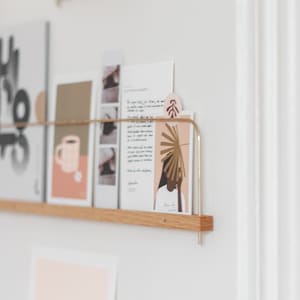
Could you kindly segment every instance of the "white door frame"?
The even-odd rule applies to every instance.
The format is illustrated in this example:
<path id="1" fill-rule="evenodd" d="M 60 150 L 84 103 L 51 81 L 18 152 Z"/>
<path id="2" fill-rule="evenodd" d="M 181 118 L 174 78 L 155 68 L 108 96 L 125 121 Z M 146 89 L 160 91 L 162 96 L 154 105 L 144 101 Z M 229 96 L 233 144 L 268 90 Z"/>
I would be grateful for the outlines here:
<path id="1" fill-rule="evenodd" d="M 236 71 L 237 125 L 237 189 L 237 282 L 237 300 L 259 300 L 259 245 L 258 238 L 259 220 L 258 216 L 259 208 L 259 133 L 258 110 L 258 77 L 257 28 L 257 9 L 255 1 L 247 0 L 237 0 L 236 19 L 236 55 L 237 59 L 236 63 L 237 67 Z"/>
<path id="2" fill-rule="evenodd" d="M 238 209 L 237 232 L 238 239 L 237 286 L 237 300 L 300 300 L 300 288 L 298 282 L 300 278 L 300 203 L 299 174 L 299 159 L 296 154 L 299 147 L 297 133 L 297 112 L 300 116 L 300 107 L 297 101 L 296 81 L 300 74 L 300 63 L 297 57 L 297 47 L 296 0 L 236 0 L 237 6 L 236 16 L 237 64 L 237 136 L 238 144 L 237 167 L 237 193 Z"/>

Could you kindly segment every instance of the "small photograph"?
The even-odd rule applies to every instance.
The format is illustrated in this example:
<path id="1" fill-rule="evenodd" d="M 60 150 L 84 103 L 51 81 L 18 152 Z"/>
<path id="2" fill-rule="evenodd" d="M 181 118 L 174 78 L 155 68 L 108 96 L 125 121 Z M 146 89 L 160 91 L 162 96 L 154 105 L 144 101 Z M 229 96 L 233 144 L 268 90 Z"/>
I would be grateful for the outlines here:
<path id="1" fill-rule="evenodd" d="M 101 185 L 115 185 L 116 183 L 116 149 L 114 148 L 102 148 L 98 151 L 100 151 L 99 155 L 98 172 L 98 184 Z"/>
<path id="2" fill-rule="evenodd" d="M 120 72 L 120 65 L 116 65 L 114 66 L 106 66 L 103 71 L 103 76 L 102 81 L 103 85 L 102 94 L 102 103 L 117 103 L 119 99 L 119 92 Z"/>
<path id="3" fill-rule="evenodd" d="M 117 133 L 118 127 L 116 123 L 114 122 L 110 122 L 108 123 L 101 123 L 100 126 L 100 144 L 117 144 Z M 118 116 L 118 108 L 116 107 L 103 107 L 101 110 L 101 119 L 116 119 Z"/>

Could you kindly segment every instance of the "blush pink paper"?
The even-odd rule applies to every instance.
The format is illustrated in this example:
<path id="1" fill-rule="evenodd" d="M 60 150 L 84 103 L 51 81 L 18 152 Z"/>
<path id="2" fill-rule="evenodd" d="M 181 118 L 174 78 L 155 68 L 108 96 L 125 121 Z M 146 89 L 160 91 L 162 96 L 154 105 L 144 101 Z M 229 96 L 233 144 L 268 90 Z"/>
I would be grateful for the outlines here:
<path id="1" fill-rule="evenodd" d="M 108 300 L 109 276 L 108 270 L 100 267 L 95 267 L 63 262 L 58 262 L 45 259 L 42 259 L 37 262 L 35 276 L 34 300 L 87 300 L 85 299 L 94 300 Z"/>

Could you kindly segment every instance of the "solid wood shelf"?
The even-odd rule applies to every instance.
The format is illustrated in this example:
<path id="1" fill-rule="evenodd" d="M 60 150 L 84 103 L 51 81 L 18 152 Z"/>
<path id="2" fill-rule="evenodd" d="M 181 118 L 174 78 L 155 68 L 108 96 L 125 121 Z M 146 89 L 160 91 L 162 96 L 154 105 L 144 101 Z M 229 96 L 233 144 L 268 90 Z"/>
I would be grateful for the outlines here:
<path id="1" fill-rule="evenodd" d="M 84 207 L 56 205 L 51 205 L 44 203 L 37 203 L 20 201 L 0 200 L 0 211 L 5 211 L 19 213 L 25 213 L 29 214 L 50 216 L 57 217 L 78 219 L 94 221 L 107 222 L 137 225 L 166 228 L 175 229 L 180 229 L 199 232 L 202 231 L 213 231 L 213 217 L 205 215 L 188 215 L 170 214 L 153 212 L 135 211 L 115 209 L 103 209 L 88 207 Z"/>

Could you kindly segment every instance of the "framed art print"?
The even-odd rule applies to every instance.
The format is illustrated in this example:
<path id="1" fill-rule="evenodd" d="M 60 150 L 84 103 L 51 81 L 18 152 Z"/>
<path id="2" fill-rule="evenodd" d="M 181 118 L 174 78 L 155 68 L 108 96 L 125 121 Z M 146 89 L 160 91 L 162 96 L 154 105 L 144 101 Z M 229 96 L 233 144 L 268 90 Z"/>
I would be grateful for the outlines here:
<path id="1" fill-rule="evenodd" d="M 56 204 L 66 204 L 82 206 L 91 206 L 92 200 L 92 180 L 93 158 L 94 124 L 87 124 L 83 125 L 75 124 L 74 125 L 52 126 L 49 131 L 48 168 L 48 202 Z M 88 75 L 67 76 L 55 80 L 52 91 L 51 106 L 51 120 L 60 121 L 71 121 L 78 122 L 86 120 L 93 119 L 96 90 L 96 84 L 97 74 L 86 74 Z"/>
<path id="2" fill-rule="evenodd" d="M 33 127 L 26 123 L 46 121 L 46 113 L 48 44 L 48 22 L 35 22 L 17 26 L 13 28 L 0 29 L 0 123 L 14 125 L 9 128 L 0 128 L 0 180 L 1 184 L 0 199 L 25 200 L 39 202 L 45 198 L 44 190 L 45 166 L 45 127 L 41 126 Z"/>

